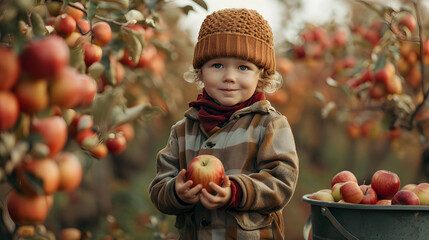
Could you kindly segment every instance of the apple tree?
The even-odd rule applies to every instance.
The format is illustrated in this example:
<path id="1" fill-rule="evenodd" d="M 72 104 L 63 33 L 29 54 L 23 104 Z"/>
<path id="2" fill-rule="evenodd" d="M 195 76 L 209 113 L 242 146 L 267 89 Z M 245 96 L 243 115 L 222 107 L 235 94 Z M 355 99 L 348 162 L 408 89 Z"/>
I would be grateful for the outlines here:
<path id="1" fill-rule="evenodd" d="M 7 0 L 0 4 L 0 179 L 2 188 L 7 188 L 1 206 L 0 239 L 55 239 L 56 235 L 62 239 L 80 233 L 79 239 L 88 239 L 90 233 L 71 228 L 58 233 L 47 230 L 44 223 L 54 203 L 54 197 L 58 192 L 71 193 L 78 189 L 89 169 L 96 166 L 93 161 L 121 155 L 135 138 L 138 130 L 152 117 L 164 113 L 174 113 L 175 104 L 184 97 L 178 93 L 166 94 L 176 87 L 171 75 L 177 74 L 166 66 L 166 62 L 174 62 L 183 56 L 179 44 L 185 44 L 172 37 L 178 18 L 194 9 L 191 5 L 180 6 L 165 0 L 144 1 L 114 0 L 84 0 L 80 1 L 58 0 L 47 1 Z M 203 0 L 194 0 L 203 10 L 208 8 Z M 183 66 L 176 64 L 177 71 L 182 70 Z"/>

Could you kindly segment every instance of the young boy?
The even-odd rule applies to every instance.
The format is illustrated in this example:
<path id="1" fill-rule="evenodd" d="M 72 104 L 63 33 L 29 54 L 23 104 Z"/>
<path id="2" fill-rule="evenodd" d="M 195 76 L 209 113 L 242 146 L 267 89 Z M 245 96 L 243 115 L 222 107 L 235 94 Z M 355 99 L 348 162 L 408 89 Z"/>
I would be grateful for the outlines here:
<path id="1" fill-rule="evenodd" d="M 163 213 L 176 215 L 176 223 L 181 239 L 284 239 L 284 222 L 282 211 L 293 195 L 298 177 L 298 160 L 293 135 L 286 117 L 277 112 L 264 97 L 264 91 L 276 90 L 280 85 L 282 77 L 276 72 L 272 30 L 266 20 L 256 11 L 248 9 L 224 9 L 208 15 L 202 24 L 194 53 L 193 72 L 187 73 L 185 77 L 203 86 L 202 92 L 195 101 L 189 103 L 190 108 L 184 113 L 185 117 L 172 127 L 167 146 L 157 154 L 157 173 L 149 188 L 150 196 L 156 207 Z M 222 161 L 225 171 L 222 186 L 209 183 L 216 193 L 210 193 L 200 185 L 192 187 L 192 181 L 185 179 L 188 164 L 195 157 L 204 154 L 214 155 Z"/>

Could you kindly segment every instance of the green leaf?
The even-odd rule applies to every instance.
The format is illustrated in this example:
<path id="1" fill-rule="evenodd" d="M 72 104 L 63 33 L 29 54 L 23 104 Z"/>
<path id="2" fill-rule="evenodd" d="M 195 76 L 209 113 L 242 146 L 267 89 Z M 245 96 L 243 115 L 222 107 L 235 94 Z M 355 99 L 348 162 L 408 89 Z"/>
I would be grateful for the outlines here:
<path id="1" fill-rule="evenodd" d="M 322 93 L 317 91 L 316 90 L 313 94 L 313 95 L 319 102 L 324 103 L 325 103 L 325 99 Z"/>
<path id="2" fill-rule="evenodd" d="M 96 79 L 100 78 L 105 70 L 106 67 L 101 63 L 99 62 L 95 62 L 95 63 L 91 65 L 88 69 L 88 75 L 95 79 Z"/>
<path id="3" fill-rule="evenodd" d="M 136 22 L 144 20 L 144 17 L 142 13 L 141 12 L 134 9 L 131 10 L 125 14 L 125 19 L 126 17 L 127 22 Z"/>
<path id="4" fill-rule="evenodd" d="M 84 60 L 84 50 L 81 44 L 80 43 L 77 47 L 70 49 L 70 66 L 74 67 L 75 68 L 81 73 L 85 73 L 86 69 L 86 66 Z"/>
<path id="5" fill-rule="evenodd" d="M 193 2 L 194 2 L 207 11 L 208 9 L 208 7 L 204 0 L 193 0 Z"/>
<path id="6" fill-rule="evenodd" d="M 104 132 L 108 130 L 110 126 L 111 117 L 116 106 L 124 106 L 126 100 L 123 96 L 123 88 L 111 88 L 107 89 L 101 94 L 97 94 L 92 103 L 92 113 L 94 125 L 99 127 L 100 132 Z"/>
<path id="7" fill-rule="evenodd" d="M 373 71 L 374 72 L 378 72 L 380 70 L 386 65 L 387 61 L 387 57 L 383 55 L 382 56 L 378 56 L 376 63 L 375 61 L 375 65 Z"/>
<path id="8" fill-rule="evenodd" d="M 111 127 L 115 127 L 125 123 L 130 122 L 146 114 L 151 112 L 152 111 L 147 111 L 151 109 L 152 107 L 148 104 L 144 103 L 142 104 L 121 110 L 123 109 L 116 108 L 120 111 L 114 111 L 115 114 L 112 115 L 111 126 Z"/>
<path id="9" fill-rule="evenodd" d="M 90 2 L 97 2 L 97 3 L 101 2 L 112 3 L 116 4 L 126 10 L 130 9 L 129 8 L 129 0 L 93 0 Z"/>
<path id="10" fill-rule="evenodd" d="M 143 36 L 138 32 L 134 30 L 128 29 L 122 29 L 123 34 L 124 38 L 124 42 L 127 44 L 128 48 L 128 52 L 131 59 L 134 63 L 138 63 L 141 54 L 143 50 L 143 47 L 145 43 Z"/>
<path id="11" fill-rule="evenodd" d="M 46 31 L 44 21 L 42 17 L 37 13 L 32 11 L 30 20 L 31 18 L 32 29 L 35 36 L 40 37 L 45 36 Z"/>
<path id="12" fill-rule="evenodd" d="M 89 1 L 88 5 L 87 10 L 88 15 L 87 18 L 89 22 L 93 22 L 92 21 L 94 17 L 98 12 L 97 7 L 99 3 L 97 2 L 99 1 Z"/>
<path id="13" fill-rule="evenodd" d="M 69 0 L 64 0 L 63 3 L 62 7 L 61 8 L 62 11 L 64 11 L 67 6 L 69 2 Z"/>

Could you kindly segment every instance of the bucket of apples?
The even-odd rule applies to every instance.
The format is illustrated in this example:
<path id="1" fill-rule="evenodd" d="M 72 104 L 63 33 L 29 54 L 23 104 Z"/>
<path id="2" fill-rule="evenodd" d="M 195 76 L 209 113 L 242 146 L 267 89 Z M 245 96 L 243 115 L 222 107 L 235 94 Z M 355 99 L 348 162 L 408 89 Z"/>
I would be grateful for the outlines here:
<path id="1" fill-rule="evenodd" d="M 311 213 L 304 227 L 304 239 L 330 239 L 334 240 L 345 239 L 429 239 L 429 183 L 412 183 L 401 186 L 400 179 L 396 173 L 386 170 L 378 170 L 373 175 L 370 184 L 359 184 L 355 175 L 351 171 L 345 170 L 338 173 L 333 177 L 329 188 L 322 189 L 302 197 L 303 202 L 310 204 Z"/>

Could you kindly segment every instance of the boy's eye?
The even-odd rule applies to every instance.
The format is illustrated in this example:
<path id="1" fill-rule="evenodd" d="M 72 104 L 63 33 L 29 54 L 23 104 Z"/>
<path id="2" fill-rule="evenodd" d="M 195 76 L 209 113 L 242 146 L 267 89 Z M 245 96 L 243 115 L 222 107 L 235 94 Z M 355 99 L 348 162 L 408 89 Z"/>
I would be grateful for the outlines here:
<path id="1" fill-rule="evenodd" d="M 246 66 L 243 65 L 239 66 L 239 69 L 243 71 L 248 70 L 246 69 L 250 69 Z"/>
<path id="2" fill-rule="evenodd" d="M 212 65 L 214 66 L 212 67 L 217 68 L 221 68 L 222 66 L 222 64 L 216 63 Z"/>

